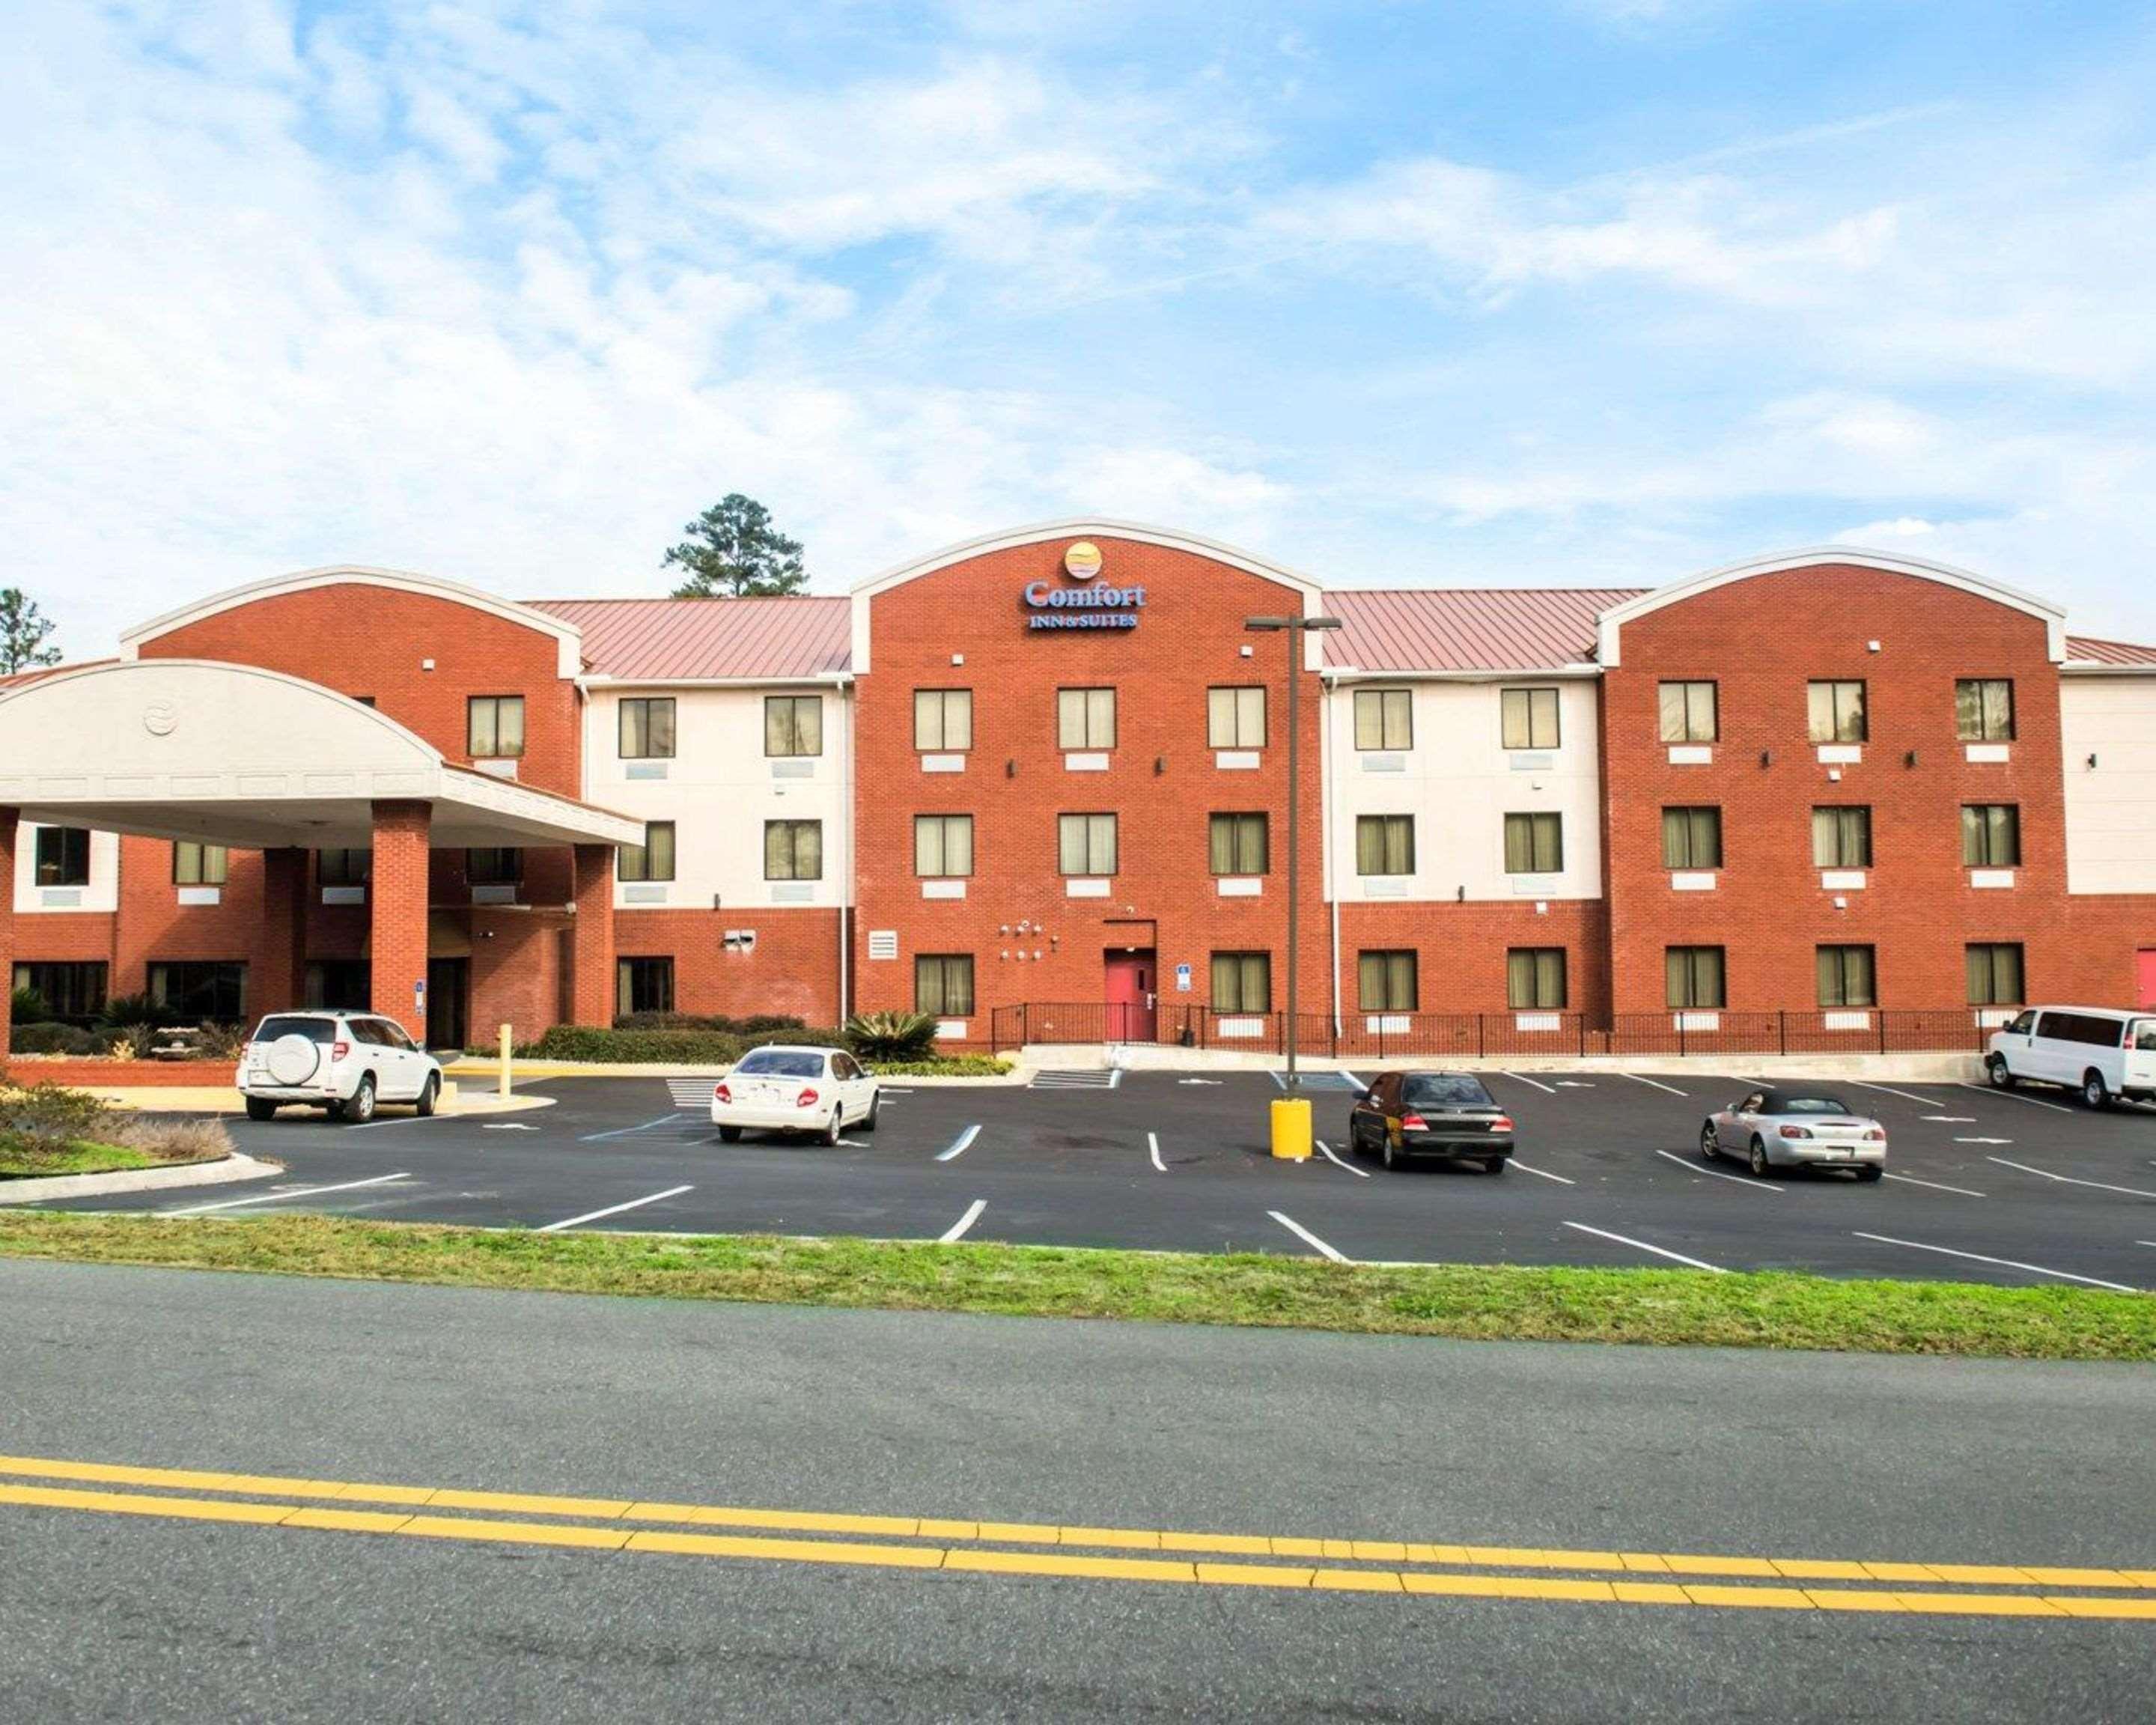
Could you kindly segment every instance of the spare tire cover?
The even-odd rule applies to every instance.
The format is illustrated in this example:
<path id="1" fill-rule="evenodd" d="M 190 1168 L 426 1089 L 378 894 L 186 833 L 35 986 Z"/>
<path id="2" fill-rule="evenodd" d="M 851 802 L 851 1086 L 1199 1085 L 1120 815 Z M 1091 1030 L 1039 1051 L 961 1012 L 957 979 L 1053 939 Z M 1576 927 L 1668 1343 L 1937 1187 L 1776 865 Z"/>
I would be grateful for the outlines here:
<path id="1" fill-rule="evenodd" d="M 270 1046 L 266 1064 L 270 1076 L 281 1086 L 295 1086 L 305 1083 L 315 1075 L 321 1060 L 320 1046 L 305 1036 L 288 1034 L 277 1039 Z"/>

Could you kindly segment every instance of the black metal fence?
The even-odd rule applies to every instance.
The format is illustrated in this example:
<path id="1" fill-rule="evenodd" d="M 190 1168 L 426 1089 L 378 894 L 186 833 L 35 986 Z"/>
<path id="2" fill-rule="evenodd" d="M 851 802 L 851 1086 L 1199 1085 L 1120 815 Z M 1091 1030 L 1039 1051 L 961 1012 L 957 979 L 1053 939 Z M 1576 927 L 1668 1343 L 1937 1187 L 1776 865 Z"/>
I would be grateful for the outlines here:
<path id="1" fill-rule="evenodd" d="M 1529 1011 L 1474 1014 L 1300 1014 L 1293 1030 L 1297 1055 L 1357 1060 L 1559 1057 L 1871 1054 L 1982 1050 L 1994 1028 L 1974 1007 L 1928 1009 L 1691 1010 L 1609 1015 Z M 1024 1003 L 992 1009 L 988 1040 L 996 1052 L 1035 1044 L 1132 1044 L 1284 1055 L 1290 1030 L 1286 1014 L 1222 1012 L 1208 1007 L 1163 1004 L 1153 1011 L 1120 1003 Z"/>

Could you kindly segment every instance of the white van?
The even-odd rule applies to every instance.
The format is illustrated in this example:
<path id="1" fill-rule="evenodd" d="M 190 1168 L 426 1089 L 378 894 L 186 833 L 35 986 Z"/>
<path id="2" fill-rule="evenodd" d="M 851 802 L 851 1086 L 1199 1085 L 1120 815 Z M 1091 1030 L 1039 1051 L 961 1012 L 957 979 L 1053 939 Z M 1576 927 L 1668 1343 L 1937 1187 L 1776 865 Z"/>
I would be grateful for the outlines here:
<path id="1" fill-rule="evenodd" d="M 2156 1100 L 2156 1014 L 2098 1008 L 2048 1007 L 2025 1010 L 1989 1039 L 1985 1064 L 1990 1084 L 2003 1090 L 2024 1079 L 2077 1088 L 2090 1107 L 2103 1108 L 2117 1096 L 2138 1101 Z"/>

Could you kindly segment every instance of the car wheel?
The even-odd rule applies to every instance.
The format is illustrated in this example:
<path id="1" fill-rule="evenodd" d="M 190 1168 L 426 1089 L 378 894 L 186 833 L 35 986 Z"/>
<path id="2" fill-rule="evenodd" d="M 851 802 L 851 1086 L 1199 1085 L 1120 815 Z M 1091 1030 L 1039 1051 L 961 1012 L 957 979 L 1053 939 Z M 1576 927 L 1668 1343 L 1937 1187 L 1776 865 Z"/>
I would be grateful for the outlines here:
<path id="1" fill-rule="evenodd" d="M 2085 1074 L 2082 1087 L 2083 1102 L 2091 1109 L 2100 1110 L 2109 1106 L 2112 1097 L 2101 1074 L 2092 1070 Z"/>
<path id="2" fill-rule="evenodd" d="M 878 1091 L 872 1094 L 870 1104 L 866 1114 L 860 1123 L 860 1129 L 865 1133 L 874 1133 L 877 1129 L 881 1094 Z"/>
<path id="3" fill-rule="evenodd" d="M 1994 1088 L 2003 1090 L 2013 1089 L 2017 1082 L 2003 1055 L 1994 1054 L 1986 1062 L 1986 1073 L 1989 1082 Z"/>
<path id="4" fill-rule="evenodd" d="M 249 1120 L 256 1122 L 269 1122 L 274 1118 L 277 1111 L 277 1104 L 270 1100 L 249 1096 L 245 1099 L 246 1112 Z"/>
<path id="5" fill-rule="evenodd" d="M 421 1117 L 430 1117 L 435 1113 L 439 1100 L 440 1084 L 438 1076 L 429 1075 L 416 1102 L 416 1114 Z"/>
<path id="6" fill-rule="evenodd" d="M 842 1110 L 841 1106 L 834 1106 L 833 1112 L 824 1129 L 818 1134 L 818 1142 L 827 1147 L 837 1145 L 843 1130 Z"/>
<path id="7" fill-rule="evenodd" d="M 1500 1156 L 1484 1159 L 1482 1168 L 1486 1174 L 1502 1175 L 1505 1171 L 1507 1159 Z"/>
<path id="8" fill-rule="evenodd" d="M 738 1142 L 742 1137 L 743 1129 L 738 1126 L 721 1126 L 718 1129 L 718 1135 L 722 1142 L 732 1144 Z"/>
<path id="9" fill-rule="evenodd" d="M 1381 1158 L 1383 1168 L 1389 1171 L 1395 1171 L 1404 1166 L 1405 1159 L 1404 1153 L 1396 1150 L 1394 1142 L 1389 1132 L 1381 1146 Z"/>
<path id="10" fill-rule="evenodd" d="M 374 1117 L 376 1097 L 374 1081 L 371 1074 L 362 1077 L 352 1096 L 343 1104 L 341 1117 L 349 1123 L 364 1124 Z"/>
<path id="11" fill-rule="evenodd" d="M 1703 1126 L 1700 1137 L 1699 1146 L 1702 1157 L 1707 1162 L 1713 1163 L 1720 1160 L 1720 1149 L 1717 1129 L 1711 1121 Z"/>
<path id="12" fill-rule="evenodd" d="M 1768 1159 L 1763 1139 L 1755 1135 L 1751 1141 L 1748 1158 L 1750 1171 L 1757 1178 L 1766 1178 L 1771 1176 L 1772 1165 Z"/>
<path id="13" fill-rule="evenodd" d="M 1856 1178 L 1861 1183 L 1877 1183 L 1882 1179 L 1884 1169 L 1876 1166 L 1863 1166 L 1856 1169 Z"/>

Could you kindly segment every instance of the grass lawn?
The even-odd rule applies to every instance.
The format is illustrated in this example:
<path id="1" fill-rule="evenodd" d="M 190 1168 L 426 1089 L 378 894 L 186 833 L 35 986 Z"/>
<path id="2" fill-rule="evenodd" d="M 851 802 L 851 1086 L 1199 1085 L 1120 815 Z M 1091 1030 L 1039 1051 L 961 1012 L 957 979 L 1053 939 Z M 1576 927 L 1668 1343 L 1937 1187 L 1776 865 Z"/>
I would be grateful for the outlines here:
<path id="1" fill-rule="evenodd" d="M 1383 1268 L 1258 1255 L 1216 1256 L 1003 1245 L 721 1236 L 683 1239 L 600 1234 L 552 1235 L 297 1215 L 234 1219 L 0 1211 L 0 1255 L 472 1286 L 839 1307 L 1306 1328 L 1354 1333 L 1754 1347 L 2081 1360 L 2156 1360 L 2156 1297 L 2071 1287 L 1840 1281 L 1792 1274 L 1456 1266 Z"/>
<path id="2" fill-rule="evenodd" d="M 192 1155 L 170 1157 L 154 1155 L 136 1148 L 80 1140 L 62 1153 L 50 1153 L 33 1149 L 20 1139 L 0 1134 L 0 1181 L 179 1166 L 199 1161 L 221 1159 Z"/>

